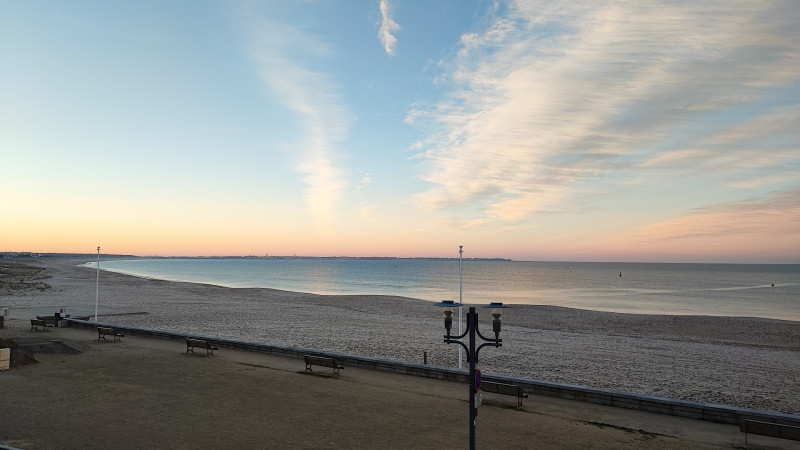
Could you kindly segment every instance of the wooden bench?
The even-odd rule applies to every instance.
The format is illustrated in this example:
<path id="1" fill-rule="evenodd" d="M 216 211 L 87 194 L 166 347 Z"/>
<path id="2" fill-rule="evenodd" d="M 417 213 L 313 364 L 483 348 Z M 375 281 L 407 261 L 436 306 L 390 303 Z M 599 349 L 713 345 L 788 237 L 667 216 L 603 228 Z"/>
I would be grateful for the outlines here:
<path id="1" fill-rule="evenodd" d="M 740 422 L 740 431 L 745 433 L 746 446 L 747 444 L 747 434 L 753 434 L 792 440 L 800 441 L 800 427 L 796 426 L 745 419 Z"/>
<path id="2" fill-rule="evenodd" d="M 306 367 L 306 372 L 312 372 L 311 366 L 314 365 L 332 368 L 333 369 L 333 373 L 332 377 L 336 377 L 339 376 L 339 370 L 344 369 L 333 357 L 328 357 L 309 355 L 304 356 Z"/>
<path id="3" fill-rule="evenodd" d="M 42 316 L 36 315 L 36 319 L 44 322 L 49 326 L 57 327 L 57 325 L 56 318 L 52 315 L 48 315 Z"/>
<path id="4" fill-rule="evenodd" d="M 121 337 L 124 337 L 124 335 L 117 332 L 114 328 L 108 327 L 98 327 L 98 341 L 103 340 L 107 340 L 106 336 L 112 336 L 112 343 L 119 341 L 121 341 Z"/>
<path id="5" fill-rule="evenodd" d="M 31 323 L 31 331 L 35 330 L 40 331 L 45 330 L 47 330 L 47 328 L 51 328 L 54 326 L 51 324 L 49 324 L 45 321 L 41 319 L 30 319 Z M 39 327 L 43 328 L 40 330 Z"/>
<path id="6" fill-rule="evenodd" d="M 202 348 L 206 349 L 206 356 L 213 355 L 213 350 L 218 350 L 217 347 L 213 346 L 209 341 L 197 339 L 185 338 L 187 348 L 186 353 L 194 353 L 194 348 Z"/>
<path id="7" fill-rule="evenodd" d="M 481 386 L 481 391 L 503 395 L 517 396 L 517 409 L 522 408 L 522 398 L 528 398 L 528 395 L 522 391 L 522 387 L 518 385 L 487 381 L 482 381 Z"/>

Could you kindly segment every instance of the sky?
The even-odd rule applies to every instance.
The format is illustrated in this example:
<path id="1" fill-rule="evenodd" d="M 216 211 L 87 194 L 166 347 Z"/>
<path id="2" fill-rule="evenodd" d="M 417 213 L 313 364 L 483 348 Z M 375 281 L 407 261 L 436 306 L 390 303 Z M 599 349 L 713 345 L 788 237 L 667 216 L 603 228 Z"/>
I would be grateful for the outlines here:
<path id="1" fill-rule="evenodd" d="M 800 26 L 800 3 L 795 0 L 613 1 L 352 0 L 262 1 L 0 1 L 0 251 L 104 253 L 173 256 L 268 255 L 446 257 L 492 257 L 521 260 L 768 263 L 800 263 Z"/>

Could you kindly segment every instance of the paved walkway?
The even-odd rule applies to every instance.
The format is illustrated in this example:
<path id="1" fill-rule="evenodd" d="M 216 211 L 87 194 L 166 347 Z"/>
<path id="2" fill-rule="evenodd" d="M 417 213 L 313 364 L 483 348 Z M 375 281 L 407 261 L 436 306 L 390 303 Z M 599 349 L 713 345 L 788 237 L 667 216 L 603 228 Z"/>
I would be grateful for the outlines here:
<path id="1" fill-rule="evenodd" d="M 467 386 L 455 383 L 351 368 L 343 369 L 341 378 L 305 374 L 303 361 L 222 348 L 212 357 L 186 355 L 183 342 L 128 336 L 120 343 L 96 342 L 97 334 L 92 330 L 63 328 L 45 332 L 30 332 L 28 321 L 10 320 L 0 332 L 0 338 L 23 337 L 65 341 L 85 351 L 79 354 L 36 354 L 40 363 L 0 373 L 1 398 L 0 444 L 23 448 L 447 448 L 468 448 Z M 515 410 L 516 399 L 484 394 L 484 404 L 479 408 L 476 427 L 478 448 L 731 448 L 744 446 L 744 436 L 737 427 L 536 396 L 526 399 L 523 412 Z M 794 442 L 753 436 L 749 443 L 774 448 L 800 448 Z"/>

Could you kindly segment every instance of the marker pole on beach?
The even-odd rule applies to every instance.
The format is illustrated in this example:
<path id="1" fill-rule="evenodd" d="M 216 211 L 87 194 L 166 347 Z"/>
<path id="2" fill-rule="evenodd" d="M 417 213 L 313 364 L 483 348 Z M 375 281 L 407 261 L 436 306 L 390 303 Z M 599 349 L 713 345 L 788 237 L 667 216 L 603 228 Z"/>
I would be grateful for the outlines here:
<path id="1" fill-rule="evenodd" d="M 459 335 L 462 333 L 462 315 L 463 304 L 462 287 L 463 275 L 462 262 L 463 246 L 460 245 L 459 248 L 459 331 L 458 329 Z M 458 368 L 462 370 L 462 352 L 461 347 L 457 348 L 458 354 Z"/>
<path id="2" fill-rule="evenodd" d="M 95 316 L 95 322 L 98 322 L 98 315 L 99 293 L 99 277 L 100 255 L 100 248 L 98 245 L 97 250 L 97 266 L 96 289 L 96 293 Z"/>

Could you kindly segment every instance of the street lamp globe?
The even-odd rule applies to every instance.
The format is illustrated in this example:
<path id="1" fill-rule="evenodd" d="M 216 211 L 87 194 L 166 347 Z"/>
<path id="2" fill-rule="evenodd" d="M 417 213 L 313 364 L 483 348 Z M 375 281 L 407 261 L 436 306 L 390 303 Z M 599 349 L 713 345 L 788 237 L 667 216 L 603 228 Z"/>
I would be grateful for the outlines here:
<path id="1" fill-rule="evenodd" d="M 455 302 L 451 300 L 444 300 L 434 305 L 444 308 L 443 313 L 445 328 L 449 336 L 452 327 L 453 319 L 453 309 L 455 305 Z"/>
<path id="2" fill-rule="evenodd" d="M 485 307 L 493 310 L 491 311 L 493 331 L 497 339 L 499 338 L 499 334 L 501 330 L 501 318 L 502 314 L 500 309 L 504 308 L 508 308 L 508 306 L 504 306 L 502 302 L 493 302 Z"/>

